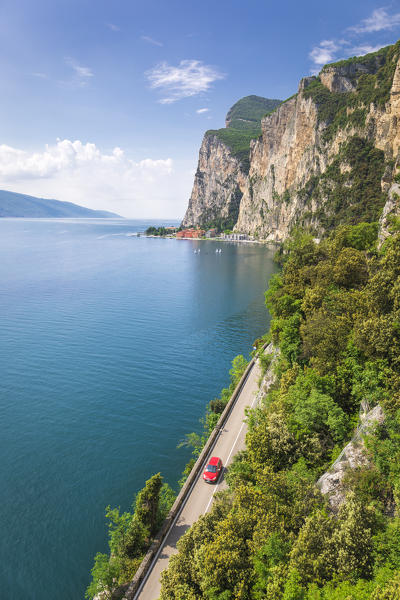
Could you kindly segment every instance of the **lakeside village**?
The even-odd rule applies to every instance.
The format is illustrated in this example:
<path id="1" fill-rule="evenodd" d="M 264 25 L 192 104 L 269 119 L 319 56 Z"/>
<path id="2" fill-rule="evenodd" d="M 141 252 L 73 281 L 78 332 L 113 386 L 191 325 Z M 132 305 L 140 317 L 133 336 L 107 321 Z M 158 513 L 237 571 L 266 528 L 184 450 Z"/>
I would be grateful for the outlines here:
<path id="1" fill-rule="evenodd" d="M 223 232 L 219 232 L 216 228 L 213 228 L 206 230 L 199 228 L 187 228 L 168 226 L 170 227 L 157 227 L 151 226 L 143 233 L 149 237 L 165 237 L 179 239 L 214 239 L 217 241 L 239 241 L 258 242 L 253 237 L 246 234 L 239 233 L 235 233 L 230 230 L 224 230 Z"/>

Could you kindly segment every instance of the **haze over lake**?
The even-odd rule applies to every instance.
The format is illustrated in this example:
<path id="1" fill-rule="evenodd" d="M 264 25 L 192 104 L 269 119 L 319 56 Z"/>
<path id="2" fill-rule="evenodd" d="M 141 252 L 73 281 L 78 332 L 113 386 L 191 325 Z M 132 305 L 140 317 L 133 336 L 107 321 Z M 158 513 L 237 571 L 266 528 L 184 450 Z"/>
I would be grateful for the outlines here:
<path id="1" fill-rule="evenodd" d="M 152 474 L 160 471 L 174 489 L 191 452 L 175 448 L 187 432 L 197 430 L 206 405 L 228 382 L 230 364 L 235 355 L 250 353 L 252 341 L 268 329 L 268 316 L 263 302 L 269 276 L 278 269 L 272 260 L 274 250 L 261 245 L 151 239 L 129 235 L 145 229 L 150 222 L 89 220 L 5 220 L 0 220 L 0 308 L 2 316 L 0 354 L 2 367 L 0 409 L 1 422 L 0 541 L 0 585 L 2 598 L 37 598 L 41 600 L 66 600 L 82 598 L 89 582 L 94 553 L 108 551 L 104 509 L 108 504 L 128 510 L 134 496 Z"/>

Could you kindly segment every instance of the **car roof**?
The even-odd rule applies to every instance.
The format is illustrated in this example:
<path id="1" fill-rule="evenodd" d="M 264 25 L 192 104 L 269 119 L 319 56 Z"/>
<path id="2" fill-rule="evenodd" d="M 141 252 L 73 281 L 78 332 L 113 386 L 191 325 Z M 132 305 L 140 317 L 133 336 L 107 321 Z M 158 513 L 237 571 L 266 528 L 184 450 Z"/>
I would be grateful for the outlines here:
<path id="1" fill-rule="evenodd" d="M 212 457 L 209 461 L 209 463 L 207 464 L 213 465 L 217 465 L 220 460 L 220 458 L 218 457 Z"/>

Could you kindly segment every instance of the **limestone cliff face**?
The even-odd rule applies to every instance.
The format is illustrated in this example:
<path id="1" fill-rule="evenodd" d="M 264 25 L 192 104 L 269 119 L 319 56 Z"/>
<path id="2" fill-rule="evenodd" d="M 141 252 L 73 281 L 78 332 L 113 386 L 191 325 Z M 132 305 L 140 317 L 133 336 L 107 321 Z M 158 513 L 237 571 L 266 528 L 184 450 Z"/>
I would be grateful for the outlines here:
<path id="1" fill-rule="evenodd" d="M 292 226 L 304 209 L 304 202 L 293 191 L 304 186 L 312 173 L 320 173 L 325 167 L 326 157 L 319 151 L 321 131 L 317 121 L 317 108 L 311 99 L 304 98 L 303 91 L 312 79 L 307 77 L 300 84 L 298 95 L 285 103 L 262 121 L 262 138 L 252 143 L 249 175 L 240 208 L 238 220 L 235 229 L 239 231 L 275 241 L 286 238 Z"/>
<path id="2" fill-rule="evenodd" d="M 248 174 L 226 144 L 217 138 L 206 137 L 200 152 L 199 167 L 184 224 L 204 224 L 208 220 L 238 214 L 234 230 L 272 241 L 283 241 L 295 225 L 309 226 L 317 235 L 342 222 L 355 223 L 361 220 L 381 220 L 381 238 L 386 236 L 391 217 L 400 213 L 399 199 L 400 99 L 400 43 L 374 54 L 325 67 L 318 77 L 306 77 L 300 83 L 298 93 L 261 120 L 262 135 L 251 142 Z"/>
<path id="3" fill-rule="evenodd" d="M 280 106 L 277 111 L 262 121 L 262 138 L 252 144 L 249 175 L 240 208 L 238 220 L 235 229 L 267 240 L 282 241 L 288 236 L 294 225 L 309 225 L 319 235 L 324 232 L 326 217 L 333 209 L 329 202 L 333 186 L 332 181 L 326 180 L 322 192 L 316 195 L 304 190 L 313 178 L 320 178 L 339 155 L 342 148 L 353 137 L 364 139 L 372 147 L 381 150 L 386 167 L 380 181 L 382 192 L 386 195 L 387 203 L 383 210 L 382 225 L 384 231 L 388 221 L 387 214 L 397 214 L 399 203 L 393 200 L 393 168 L 389 166 L 390 161 L 397 161 L 400 144 L 400 62 L 398 60 L 389 100 L 385 105 L 378 108 L 372 103 L 365 108 L 365 123 L 360 126 L 350 121 L 346 127 L 341 127 L 326 141 L 327 124 L 319 118 L 317 105 L 313 97 L 307 95 L 307 87 L 314 82 L 312 78 L 302 79 L 297 96 Z M 321 83 L 336 95 L 355 91 L 354 73 L 364 74 L 364 64 L 357 70 L 357 64 L 352 64 L 351 80 L 348 72 L 332 67 L 321 73 Z M 351 169 L 345 157 L 340 166 L 342 173 Z M 351 187 L 352 182 L 350 177 L 345 186 Z M 349 116 L 352 109 L 347 109 Z M 334 215 L 330 215 L 332 223 Z"/>
<path id="4" fill-rule="evenodd" d="M 329 504 L 331 510 L 336 513 L 346 498 L 346 490 L 344 484 L 344 479 L 349 470 L 371 465 L 371 459 L 366 449 L 364 440 L 366 435 L 378 424 L 382 424 L 385 418 L 382 408 L 378 405 L 369 411 L 368 403 L 363 401 L 360 408 L 360 421 L 356 431 L 351 440 L 345 447 L 328 471 L 323 474 L 318 480 L 317 485 L 323 495 L 327 497 Z M 389 511 L 393 510 L 392 506 Z"/>
<path id="5" fill-rule="evenodd" d="M 188 208 L 182 223 L 183 227 L 220 223 L 224 226 L 233 225 L 237 222 L 240 203 L 242 197 L 246 179 L 246 175 L 243 171 L 240 161 L 232 155 L 230 149 L 214 135 L 205 135 L 200 149 L 198 165 L 193 188 Z"/>
<path id="6" fill-rule="evenodd" d="M 355 91 L 358 78 L 362 75 L 366 75 L 372 72 L 375 72 L 382 67 L 385 61 L 385 57 L 382 53 L 377 55 L 373 55 L 371 60 L 367 65 L 353 60 L 349 61 L 345 61 L 341 64 L 337 65 L 326 65 L 320 74 L 321 82 L 332 92 L 351 92 Z"/>

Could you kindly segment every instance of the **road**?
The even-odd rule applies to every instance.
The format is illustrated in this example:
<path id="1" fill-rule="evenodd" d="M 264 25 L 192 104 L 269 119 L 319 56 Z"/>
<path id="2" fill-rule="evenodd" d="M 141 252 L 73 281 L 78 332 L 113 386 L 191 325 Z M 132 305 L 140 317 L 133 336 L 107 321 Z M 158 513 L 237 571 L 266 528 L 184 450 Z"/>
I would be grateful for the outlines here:
<path id="1" fill-rule="evenodd" d="M 158 600 L 161 588 L 160 577 L 162 571 L 167 568 L 170 556 L 177 553 L 177 543 L 179 539 L 192 524 L 203 514 L 209 511 L 212 504 L 214 493 L 226 487 L 223 470 L 218 485 L 207 484 L 203 481 L 200 475 L 190 491 L 184 504 L 177 516 L 164 542 L 157 553 L 147 576 L 135 595 L 134 600 Z M 224 467 L 229 465 L 236 453 L 245 448 L 245 437 L 247 428 L 244 422 L 245 414 L 245 408 L 255 404 L 261 370 L 257 361 L 249 373 L 248 377 L 224 426 L 210 455 L 221 457 Z"/>

